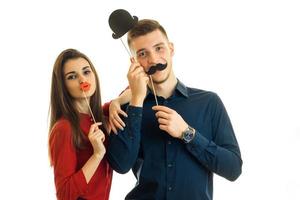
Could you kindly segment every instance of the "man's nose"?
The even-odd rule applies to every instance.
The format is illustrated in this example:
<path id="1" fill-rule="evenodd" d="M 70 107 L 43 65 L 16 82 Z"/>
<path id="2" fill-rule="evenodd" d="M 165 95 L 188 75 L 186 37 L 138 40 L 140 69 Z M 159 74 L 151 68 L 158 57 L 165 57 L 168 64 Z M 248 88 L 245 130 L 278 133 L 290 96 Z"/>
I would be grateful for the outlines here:
<path id="1" fill-rule="evenodd" d="M 151 65 L 157 64 L 158 62 L 158 57 L 156 53 L 154 52 L 150 52 L 148 56 L 148 63 Z"/>

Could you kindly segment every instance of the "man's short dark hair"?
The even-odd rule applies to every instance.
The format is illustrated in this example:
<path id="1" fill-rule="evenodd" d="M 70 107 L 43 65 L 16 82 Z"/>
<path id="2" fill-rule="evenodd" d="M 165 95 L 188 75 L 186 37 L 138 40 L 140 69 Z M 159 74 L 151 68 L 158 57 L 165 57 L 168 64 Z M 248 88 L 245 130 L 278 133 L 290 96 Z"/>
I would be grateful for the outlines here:
<path id="1" fill-rule="evenodd" d="M 138 21 L 138 23 L 129 31 L 127 37 L 127 41 L 130 48 L 131 41 L 136 38 L 140 36 L 142 36 L 152 32 L 158 29 L 159 30 L 164 34 L 167 39 L 168 39 L 167 33 L 166 32 L 164 28 L 155 20 L 148 19 L 145 19 Z"/>

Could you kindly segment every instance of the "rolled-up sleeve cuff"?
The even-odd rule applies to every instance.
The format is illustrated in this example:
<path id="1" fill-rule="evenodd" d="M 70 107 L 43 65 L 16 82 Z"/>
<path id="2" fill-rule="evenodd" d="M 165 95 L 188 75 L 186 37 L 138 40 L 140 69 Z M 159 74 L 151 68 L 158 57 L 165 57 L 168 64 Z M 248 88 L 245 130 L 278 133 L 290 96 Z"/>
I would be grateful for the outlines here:
<path id="1" fill-rule="evenodd" d="M 209 144 L 209 141 L 197 131 L 196 130 L 195 135 L 192 141 L 191 142 L 186 144 L 187 145 L 187 149 L 192 152 L 199 156 L 199 154 L 200 156 L 205 149 L 206 149 Z"/>
<path id="2" fill-rule="evenodd" d="M 138 107 L 129 105 L 127 108 L 127 113 L 129 117 L 142 117 L 142 112 L 143 108 L 142 107 Z"/>
<path id="3" fill-rule="evenodd" d="M 141 124 L 142 118 L 142 113 L 143 109 L 142 107 L 138 107 L 129 105 L 127 108 L 127 112 L 128 118 L 126 119 L 127 121 L 126 123 L 128 127 L 128 136 L 132 139 L 135 137 L 140 135 Z"/>

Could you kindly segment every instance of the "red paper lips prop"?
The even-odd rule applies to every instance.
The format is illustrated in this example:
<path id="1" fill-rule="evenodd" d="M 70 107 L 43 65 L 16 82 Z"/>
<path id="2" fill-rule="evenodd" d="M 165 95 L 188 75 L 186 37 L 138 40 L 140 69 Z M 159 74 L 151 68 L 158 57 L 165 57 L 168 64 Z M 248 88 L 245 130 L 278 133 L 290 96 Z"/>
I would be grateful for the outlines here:
<path id="1" fill-rule="evenodd" d="M 81 84 L 80 82 L 80 87 L 82 91 L 87 92 L 90 88 L 90 84 L 87 82 L 82 82 Z"/>

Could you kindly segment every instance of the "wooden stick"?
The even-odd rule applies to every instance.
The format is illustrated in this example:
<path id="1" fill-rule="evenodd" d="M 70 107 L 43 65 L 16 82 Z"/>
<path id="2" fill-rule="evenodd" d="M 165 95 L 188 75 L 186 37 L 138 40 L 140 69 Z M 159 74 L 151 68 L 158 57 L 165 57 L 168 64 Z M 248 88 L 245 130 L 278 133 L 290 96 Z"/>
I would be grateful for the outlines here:
<path id="1" fill-rule="evenodd" d="M 154 95 L 156 103 L 157 107 L 158 105 L 157 97 L 156 93 L 153 82 L 152 77 L 153 76 L 149 75 L 152 87 L 152 88 Z"/>
<path id="2" fill-rule="evenodd" d="M 96 123 L 96 121 L 94 117 L 93 113 L 91 109 L 86 95 L 83 89 L 82 91 L 85 97 L 86 102 L 88 106 L 90 112 L 93 119 L 94 123 Z"/>

